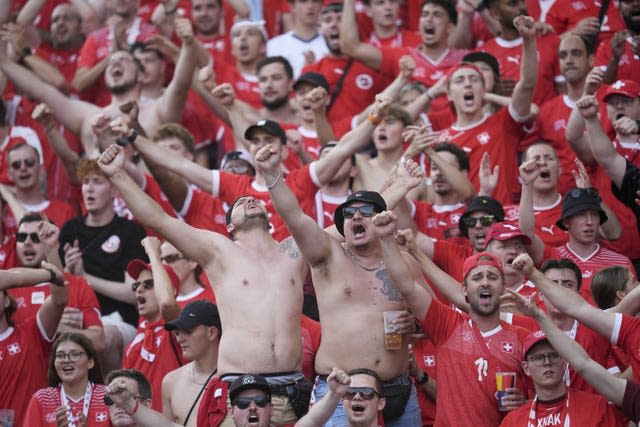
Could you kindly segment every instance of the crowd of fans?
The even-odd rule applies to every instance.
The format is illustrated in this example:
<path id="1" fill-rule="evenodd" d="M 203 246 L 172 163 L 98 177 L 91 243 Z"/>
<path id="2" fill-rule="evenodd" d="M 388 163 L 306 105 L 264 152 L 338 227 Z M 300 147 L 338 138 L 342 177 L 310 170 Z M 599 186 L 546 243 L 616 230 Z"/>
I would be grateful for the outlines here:
<path id="1" fill-rule="evenodd" d="M 296 426 L 300 427 L 453 426 L 634 426 L 640 419 L 640 295 L 637 277 L 640 266 L 640 0 L 523 0 L 7 0 L 0 3 L 0 426 Z"/>

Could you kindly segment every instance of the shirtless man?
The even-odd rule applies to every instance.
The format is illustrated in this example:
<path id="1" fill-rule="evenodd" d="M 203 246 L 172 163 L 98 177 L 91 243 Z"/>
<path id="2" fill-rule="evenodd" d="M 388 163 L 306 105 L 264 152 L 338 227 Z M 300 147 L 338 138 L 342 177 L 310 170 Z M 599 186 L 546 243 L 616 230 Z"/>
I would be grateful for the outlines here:
<path id="1" fill-rule="evenodd" d="M 217 307 L 209 301 L 197 300 L 187 305 L 182 311 L 177 320 L 165 324 L 165 329 L 172 331 L 176 335 L 176 339 L 182 350 L 184 358 L 190 360 L 189 363 L 165 375 L 162 384 L 163 413 L 171 420 L 184 426 L 196 427 L 198 409 L 201 401 L 201 396 L 208 381 L 217 371 L 218 348 L 222 330 L 221 323 Z"/>
<path id="2" fill-rule="evenodd" d="M 111 104 L 103 108 L 83 101 L 71 99 L 53 87 L 45 83 L 29 70 L 11 60 L 4 53 L 5 49 L 4 42 L 0 47 L 0 70 L 25 94 L 48 105 L 56 118 L 65 127 L 81 137 L 87 157 L 97 157 L 99 153 L 97 137 L 94 132 L 96 125 L 109 123 L 113 118 L 123 115 L 118 106 L 138 99 L 140 90 L 138 79 L 139 68 L 130 52 L 118 51 L 110 55 L 105 73 L 105 82 L 112 96 Z M 182 46 L 173 79 L 161 97 L 146 104 L 139 114 L 140 125 L 146 134 L 151 135 L 155 129 L 163 123 L 180 121 L 195 66 L 195 42 L 190 22 L 185 19 L 177 22 L 176 31 L 182 42 Z"/>
<path id="3" fill-rule="evenodd" d="M 146 196 L 124 171 L 124 152 L 121 146 L 111 145 L 99 159 L 100 167 L 118 189 L 132 212 L 146 225 L 157 231 L 186 256 L 202 266 L 213 286 L 225 332 L 220 341 L 217 380 L 229 382 L 236 378 L 232 373 L 257 372 L 265 374 L 281 386 L 302 380 L 301 368 L 302 352 L 300 322 L 302 307 L 302 285 L 308 269 L 291 238 L 277 243 L 269 233 L 266 208 L 253 197 L 240 197 L 230 208 L 227 229 L 233 240 L 219 234 L 194 228 L 166 214 Z M 295 422 L 296 417 L 288 400 L 280 391 L 285 387 L 278 387 L 279 409 L 284 409 L 283 416 L 275 420 L 276 425 Z M 207 389 L 219 397 L 213 390 L 220 389 L 214 385 Z M 206 418 L 208 412 L 201 407 L 199 412 Z M 197 425 L 205 425 L 206 420 L 199 421 Z"/>
<path id="4" fill-rule="evenodd" d="M 396 399 L 387 398 L 387 405 L 399 407 L 399 411 L 395 413 L 386 412 L 385 426 L 405 425 L 410 426 L 420 425 L 420 417 L 415 391 L 408 377 L 408 345 L 405 337 L 400 350 L 386 350 L 384 345 L 383 310 L 405 310 L 407 305 L 387 275 L 377 238 L 372 232 L 371 216 L 386 209 L 386 204 L 378 193 L 367 191 L 359 191 L 349 196 L 346 201 L 337 208 L 334 215 L 336 230 L 345 237 L 345 243 L 341 243 L 333 236 L 321 229 L 314 220 L 304 214 L 294 196 L 283 181 L 279 169 L 280 157 L 277 149 L 265 145 L 256 155 L 257 168 L 264 177 L 274 205 L 290 231 L 311 269 L 321 319 L 322 337 L 315 364 L 316 371 L 320 376 L 315 392 L 316 398 L 321 399 L 327 391 L 326 377 L 336 365 L 346 370 L 364 367 L 375 370 L 385 382 L 385 396 L 403 394 L 406 399 L 394 405 L 388 402 Z M 329 425 L 346 425 L 346 418 L 340 404 Z M 420 178 L 406 181 L 408 187 L 419 184 Z"/>

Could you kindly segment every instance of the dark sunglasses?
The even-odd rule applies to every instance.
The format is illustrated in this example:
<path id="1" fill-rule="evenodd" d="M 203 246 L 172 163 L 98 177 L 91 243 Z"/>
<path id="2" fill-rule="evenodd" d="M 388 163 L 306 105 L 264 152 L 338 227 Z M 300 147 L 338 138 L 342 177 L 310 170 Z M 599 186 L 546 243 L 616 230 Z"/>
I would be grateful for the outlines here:
<path id="1" fill-rule="evenodd" d="M 370 400 L 379 395 L 375 389 L 371 387 L 349 387 L 343 397 L 350 400 L 354 398 L 358 393 L 363 400 Z"/>
<path id="2" fill-rule="evenodd" d="M 115 404 L 115 403 L 110 397 L 105 395 L 103 399 L 104 404 L 107 406 L 111 406 Z M 141 396 L 137 396 L 133 395 L 134 399 L 139 399 L 143 401 L 146 400 Z"/>
<path id="3" fill-rule="evenodd" d="M 172 254 L 161 257 L 161 261 L 166 264 L 170 264 L 184 258 L 182 254 L 176 253 Z"/>
<path id="4" fill-rule="evenodd" d="M 592 197 L 599 197 L 599 194 L 597 190 L 593 188 L 574 188 L 570 190 L 569 190 L 567 194 L 567 197 L 575 199 L 578 199 L 585 195 Z"/>
<path id="5" fill-rule="evenodd" d="M 17 170 L 21 169 L 21 168 L 23 164 L 27 166 L 29 168 L 33 167 L 36 163 L 36 159 L 26 159 L 22 160 L 17 160 L 10 163 L 12 169 Z"/>
<path id="6" fill-rule="evenodd" d="M 269 396 L 263 395 L 265 396 L 249 396 L 241 397 L 237 398 L 233 404 L 235 406 L 239 409 L 243 410 L 248 408 L 253 401 L 258 407 L 263 408 L 267 406 L 271 400 Z"/>
<path id="7" fill-rule="evenodd" d="M 40 239 L 37 233 L 33 232 L 34 233 L 29 233 L 20 232 L 16 233 L 16 238 L 17 242 L 24 243 L 27 239 L 28 237 L 34 243 L 40 243 Z"/>
<path id="8" fill-rule="evenodd" d="M 343 208 L 343 214 L 344 218 L 352 218 L 355 216 L 356 212 L 360 212 L 361 216 L 365 217 L 369 217 L 373 216 L 374 212 L 374 205 L 361 205 L 363 206 L 356 207 L 352 206 L 348 206 Z"/>
<path id="9" fill-rule="evenodd" d="M 152 289 L 154 285 L 154 283 L 153 279 L 146 279 L 148 280 L 141 281 L 137 281 L 132 283 L 131 286 L 133 292 L 136 292 L 139 286 L 141 285 L 147 290 Z"/>
<path id="10" fill-rule="evenodd" d="M 491 225 L 496 221 L 494 215 L 484 215 L 476 218 L 470 216 L 463 219 L 463 225 L 467 228 L 471 228 L 476 226 L 478 219 L 481 225 L 487 227 Z"/>

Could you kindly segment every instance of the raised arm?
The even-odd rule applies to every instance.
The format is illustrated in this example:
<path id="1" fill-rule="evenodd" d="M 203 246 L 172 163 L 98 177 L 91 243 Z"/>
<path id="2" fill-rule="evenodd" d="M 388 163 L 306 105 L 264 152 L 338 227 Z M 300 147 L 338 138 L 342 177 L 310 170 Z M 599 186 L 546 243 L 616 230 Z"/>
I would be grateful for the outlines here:
<path id="1" fill-rule="evenodd" d="M 194 75 L 198 46 L 198 42 L 194 37 L 192 26 L 190 21 L 185 18 L 177 18 L 175 25 L 176 33 L 182 41 L 182 45 L 172 80 L 156 104 L 157 112 L 160 123 L 172 122 L 176 122 L 180 121 L 191 83 Z"/>
<path id="2" fill-rule="evenodd" d="M 358 27 L 355 10 L 355 0 L 345 0 L 344 3 L 340 28 L 340 47 L 342 52 L 369 67 L 379 71 L 382 64 L 382 54 L 379 48 L 373 46 L 360 41 L 358 31 Z"/>
<path id="3" fill-rule="evenodd" d="M 587 128 L 588 140 L 591 151 L 595 159 L 603 168 L 617 187 L 621 189 L 626 167 L 626 161 L 624 157 L 617 152 L 613 144 L 603 129 L 598 114 L 598 102 L 594 95 L 588 95 L 583 97 L 576 102 L 576 106 L 578 111 L 587 124 Z"/>
<path id="4" fill-rule="evenodd" d="M 457 168 L 443 159 L 434 148 L 435 141 L 439 136 L 439 134 L 425 134 L 417 137 L 418 138 L 425 141 L 424 153 L 428 156 L 431 161 L 440 171 L 445 180 L 449 183 L 454 191 L 459 195 L 460 199 L 464 201 L 469 200 L 476 195 L 473 185 L 465 174 Z"/>
<path id="5" fill-rule="evenodd" d="M 127 389 L 127 384 L 121 379 L 117 378 L 107 385 L 106 394 L 111 400 L 127 414 L 129 414 L 138 427 L 179 427 L 181 426 L 171 421 L 163 414 L 152 409 L 144 403 L 140 403 L 135 395 Z"/>
<path id="6" fill-rule="evenodd" d="M 274 206 L 286 225 L 307 262 L 313 267 L 326 260 L 331 254 L 331 246 L 337 242 L 327 233 L 311 218 L 303 212 L 296 198 L 282 178 L 282 173 L 280 169 L 281 148 L 275 145 L 279 142 L 261 148 L 256 155 L 256 167 L 263 175 Z"/>
<path id="7" fill-rule="evenodd" d="M 124 153 L 123 148 L 117 145 L 112 145 L 102 154 L 98 162 L 101 169 L 109 178 L 120 193 L 131 211 L 142 224 L 153 229 L 168 240 L 188 258 L 192 259 L 202 266 L 210 266 L 217 261 L 225 246 L 232 244 L 228 239 L 215 233 L 207 232 L 192 227 L 179 220 L 168 215 L 147 195 L 143 192 L 123 170 L 124 160 Z"/>
<path id="8" fill-rule="evenodd" d="M 295 424 L 295 427 L 312 427 L 321 426 L 330 419 L 339 403 L 346 392 L 351 381 L 350 377 L 342 370 L 337 368 L 333 368 L 332 372 L 328 375 L 327 382 L 329 389 L 326 395 L 320 401 L 315 403 L 310 409 L 308 413 Z"/>
<path id="9" fill-rule="evenodd" d="M 543 261 L 544 253 L 544 244 L 535 231 L 535 215 L 533 205 L 533 184 L 540 174 L 540 166 L 537 162 L 537 160 L 532 158 L 522 163 L 519 168 L 521 184 L 521 193 L 519 211 L 519 226 L 521 231 L 531 239 L 532 243 L 527 249 L 534 261 L 535 265 L 539 265 Z"/>
<path id="10" fill-rule="evenodd" d="M 409 304 L 415 316 L 419 319 L 424 318 L 432 302 L 432 297 L 415 279 L 410 268 L 401 252 L 398 244 L 394 235 L 397 228 L 397 221 L 395 215 L 392 211 L 385 211 L 374 216 L 373 221 L 374 229 L 380 242 L 385 268 L 393 284 L 401 293 L 403 297 Z"/>
<path id="11" fill-rule="evenodd" d="M 162 317 L 167 322 L 177 319 L 181 310 L 176 301 L 175 294 L 169 275 L 163 266 L 160 257 L 160 248 L 161 242 L 157 237 L 149 236 L 143 239 L 141 243 L 150 261 L 151 269 L 154 282 L 153 290 L 159 306 Z"/>
<path id="12" fill-rule="evenodd" d="M 526 118 L 530 115 L 532 102 L 538 74 L 538 65 L 536 45 L 536 35 L 535 22 L 531 17 L 525 16 L 519 16 L 514 19 L 514 24 L 523 39 L 522 54 L 522 59 L 520 67 L 520 78 L 514 89 L 511 102 L 511 106 L 519 118 Z"/>
<path id="13" fill-rule="evenodd" d="M 593 306 L 583 299 L 579 294 L 554 283 L 535 267 L 531 258 L 528 254 L 521 254 L 513 261 L 512 266 L 532 281 L 535 285 L 557 309 L 584 324 L 597 332 L 605 338 L 610 339 L 613 331 L 616 314 L 601 310 Z"/>

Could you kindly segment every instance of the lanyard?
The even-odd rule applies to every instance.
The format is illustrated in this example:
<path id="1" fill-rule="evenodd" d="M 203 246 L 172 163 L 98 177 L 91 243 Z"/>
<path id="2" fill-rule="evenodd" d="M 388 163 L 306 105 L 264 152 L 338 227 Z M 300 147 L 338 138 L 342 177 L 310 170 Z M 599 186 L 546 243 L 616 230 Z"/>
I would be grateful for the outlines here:
<path id="1" fill-rule="evenodd" d="M 565 413 L 564 420 L 562 424 L 563 427 L 570 427 L 571 423 L 569 412 L 569 406 L 571 398 L 572 393 L 571 389 L 566 388 L 566 396 L 564 405 Z M 526 427 L 537 427 L 536 420 L 537 422 L 536 407 L 538 399 L 537 393 L 532 402 L 530 411 L 529 412 L 529 419 Z"/>
<path id="2" fill-rule="evenodd" d="M 67 396 L 64 390 L 64 385 L 61 385 L 60 390 L 60 395 L 61 403 L 67 410 L 68 427 L 77 427 L 76 421 L 78 421 L 79 417 L 73 415 L 69 403 Z M 92 396 L 92 383 L 88 381 L 84 397 L 83 398 L 83 407 L 82 412 L 86 420 L 88 416 L 89 407 L 91 402 Z"/>

